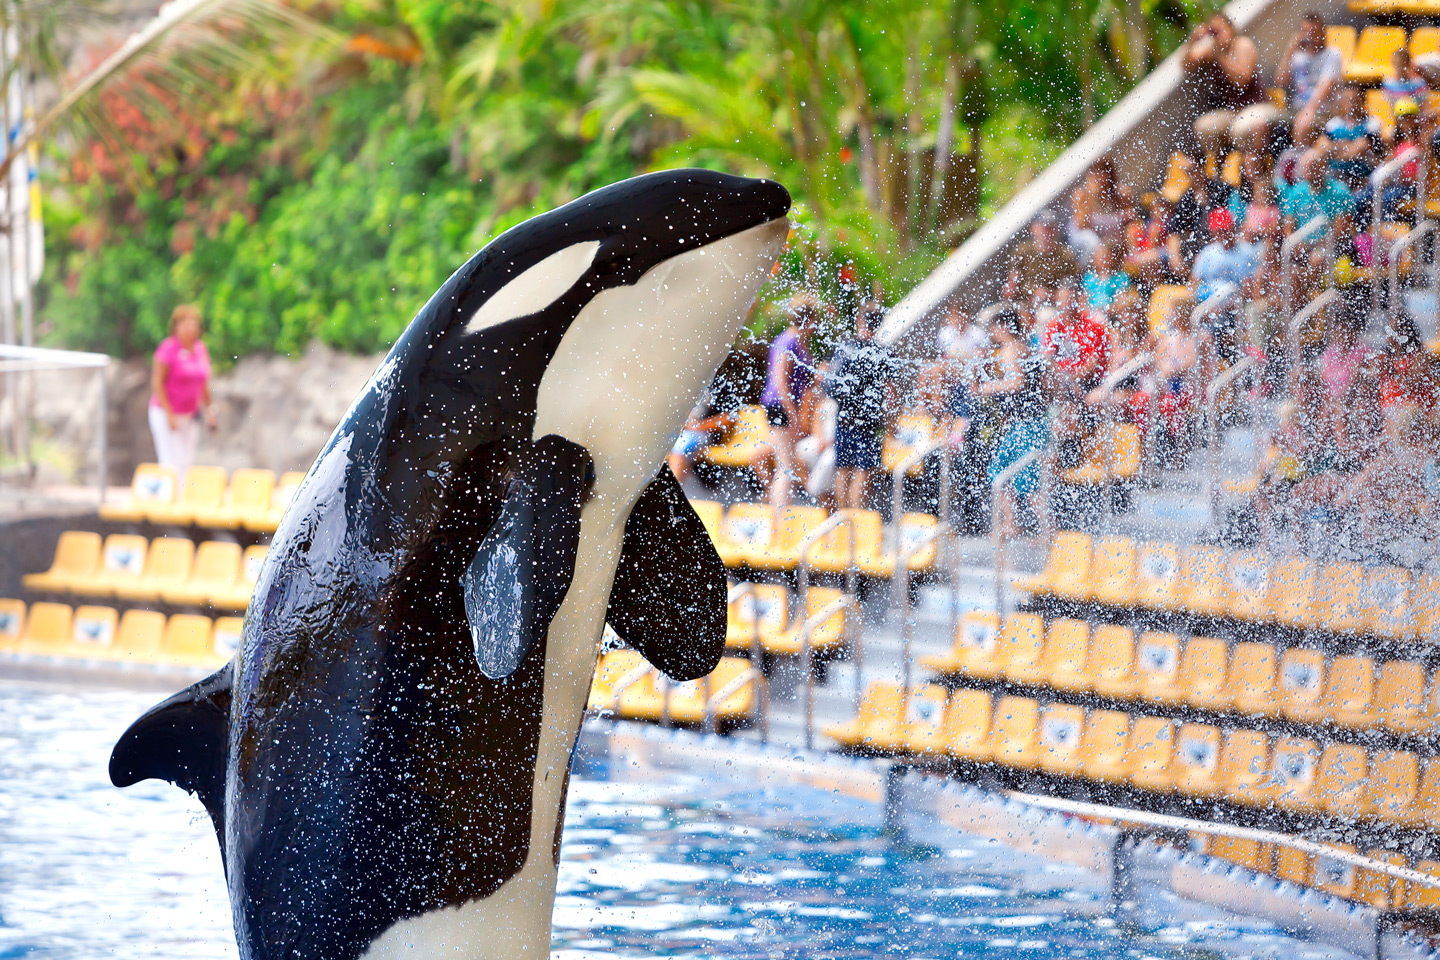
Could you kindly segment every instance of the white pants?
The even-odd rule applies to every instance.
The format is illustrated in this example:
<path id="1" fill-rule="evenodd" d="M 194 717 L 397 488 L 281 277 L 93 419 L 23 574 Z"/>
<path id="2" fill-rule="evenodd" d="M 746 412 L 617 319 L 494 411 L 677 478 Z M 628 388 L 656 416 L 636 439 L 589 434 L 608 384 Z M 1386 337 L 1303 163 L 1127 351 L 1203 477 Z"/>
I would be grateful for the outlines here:
<path id="1" fill-rule="evenodd" d="M 167 412 L 159 406 L 149 405 L 148 410 L 148 419 L 156 453 L 156 463 L 173 468 L 178 479 L 183 479 L 185 473 L 193 463 L 198 437 L 195 415 L 177 416 L 177 426 L 173 431 L 169 425 Z"/>

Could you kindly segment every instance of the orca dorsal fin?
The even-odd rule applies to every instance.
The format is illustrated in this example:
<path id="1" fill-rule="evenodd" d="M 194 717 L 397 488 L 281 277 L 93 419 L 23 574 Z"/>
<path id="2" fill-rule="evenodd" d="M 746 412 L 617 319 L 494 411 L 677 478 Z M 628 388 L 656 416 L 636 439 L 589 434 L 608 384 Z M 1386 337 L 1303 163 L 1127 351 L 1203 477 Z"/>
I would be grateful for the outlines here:
<path id="1" fill-rule="evenodd" d="M 716 668 L 724 649 L 727 613 L 725 568 L 706 530 L 667 464 L 645 488 L 625 524 L 623 546 L 608 605 L 607 620 L 618 636 L 671 678 L 682 681 L 702 677 Z"/>
<path id="2" fill-rule="evenodd" d="M 228 749 L 233 667 L 229 663 L 214 674 L 151 708 L 129 727 L 114 747 L 109 764 L 109 775 L 114 786 L 125 787 L 146 779 L 162 779 L 197 795 L 223 839 L 224 787 Z"/>

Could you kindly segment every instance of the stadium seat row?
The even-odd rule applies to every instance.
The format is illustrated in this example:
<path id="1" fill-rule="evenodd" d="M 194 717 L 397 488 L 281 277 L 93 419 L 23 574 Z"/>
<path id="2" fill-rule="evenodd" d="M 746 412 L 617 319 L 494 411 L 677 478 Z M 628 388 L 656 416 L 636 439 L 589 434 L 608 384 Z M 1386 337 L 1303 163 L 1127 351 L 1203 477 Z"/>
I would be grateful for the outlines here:
<path id="1" fill-rule="evenodd" d="M 1378 83 L 1394 73 L 1390 59 L 1397 50 L 1407 49 L 1414 58 L 1440 52 L 1440 29 L 1430 26 L 1418 27 L 1409 35 L 1403 27 L 1371 25 L 1358 32 L 1353 26 L 1338 25 L 1327 28 L 1327 42 L 1341 51 L 1345 64 L 1345 80 L 1350 83 L 1371 84 Z M 1352 0 L 1351 9 L 1369 13 L 1412 13 L 1422 15 L 1434 15 L 1440 11 L 1440 5 L 1431 0 Z M 1406 6 L 1417 9 L 1401 9 Z"/>
<path id="2" fill-rule="evenodd" d="M 806 538 L 829 518 L 824 508 L 792 505 L 781 509 L 778 516 L 771 505 L 755 503 L 736 503 L 728 509 L 714 501 L 692 501 L 692 506 L 702 520 L 726 566 L 777 572 L 794 571 L 801 563 L 801 547 Z M 878 578 L 890 578 L 896 569 L 895 534 L 902 550 L 915 548 L 936 528 L 937 518 L 924 513 L 906 513 L 896 531 L 888 531 L 880 514 L 870 510 L 841 511 L 849 519 L 815 541 L 807 551 L 811 569 L 824 573 L 843 574 L 851 567 L 852 549 L 855 567 L 862 575 Z M 938 551 L 935 539 L 911 554 L 908 567 L 913 573 L 933 569 Z"/>
<path id="3" fill-rule="evenodd" d="M 1098 537 L 1067 530 L 1055 536 L 1045 570 L 1036 576 L 1017 576 L 1013 585 L 1030 593 L 1117 607 L 1135 607 L 1351 634 L 1366 634 L 1397 639 L 1427 637 L 1440 627 L 1440 575 L 1430 571 L 1417 576 L 1399 567 L 1367 567 L 1351 563 L 1320 563 L 1295 555 L 1272 557 L 1255 550 L 1233 551 L 1206 545 L 1182 547 L 1172 543 L 1140 542 L 1121 536 Z"/>
<path id="4" fill-rule="evenodd" d="M 212 607 L 219 610 L 245 610 L 269 548 L 255 545 L 244 549 L 232 542 L 206 541 L 197 545 L 188 538 L 159 537 L 149 541 L 137 535 L 113 534 L 103 540 L 98 533 L 71 530 L 60 535 L 50 570 L 22 577 L 25 589 L 41 593 L 67 593 L 90 597 L 111 597 L 136 603 L 163 602 L 179 606 Z"/>
<path id="5" fill-rule="evenodd" d="M 810 647 L 817 652 L 835 649 L 844 643 L 848 617 L 852 608 L 843 602 L 846 595 L 839 590 L 811 585 L 804 606 L 803 614 L 792 619 L 790 591 L 784 585 L 747 583 L 730 586 L 727 620 L 726 647 L 738 651 L 753 651 L 757 644 L 763 652 L 785 656 L 799 655 L 802 651 L 802 632 L 807 621 L 814 619 L 810 635 Z"/>
<path id="6" fill-rule="evenodd" d="M 713 713 L 719 723 L 733 723 L 753 718 L 759 701 L 755 690 L 764 680 L 753 672 L 749 661 L 735 657 L 724 657 L 708 677 L 684 682 L 670 681 L 648 664 L 637 651 L 622 648 L 602 655 L 596 668 L 588 703 L 591 711 L 610 711 L 623 718 L 658 722 L 667 717 L 676 724 L 699 725 L 706 720 L 706 698 L 716 700 Z"/>
<path id="7" fill-rule="evenodd" d="M 0 598 L 0 650 L 73 659 L 104 660 L 141 664 L 216 667 L 228 660 L 239 645 L 244 618 L 230 617 L 211 618 L 192 614 L 165 615 L 156 611 L 130 610 L 122 614 L 107 606 L 80 606 L 43 602 L 28 606 L 18 600 Z"/>
<path id="8" fill-rule="evenodd" d="M 1342 898 L 1361 901 L 1381 910 L 1434 910 L 1440 906 L 1440 888 L 1398 880 L 1374 870 L 1360 868 L 1339 859 L 1314 854 L 1288 846 L 1267 844 L 1254 839 L 1211 836 L 1203 841 L 1208 855 L 1303 886 L 1313 887 Z M 1373 859 L 1399 866 L 1407 866 L 1407 858 L 1390 850 L 1367 850 L 1366 855 Z M 1440 877 L 1440 862 L 1421 860 L 1412 867 L 1421 872 Z M 1331 844 L 1338 849 L 1355 852 L 1357 848 L 1347 844 Z"/>
<path id="9" fill-rule="evenodd" d="M 260 533 L 273 533 L 304 475 L 298 472 L 286 472 L 278 481 L 273 471 L 258 469 L 241 469 L 228 476 L 224 468 L 209 466 L 192 466 L 179 484 L 173 469 L 148 463 L 137 467 L 132 479 L 129 499 L 124 503 L 102 506 L 100 513 L 102 519 L 118 522 L 136 523 L 147 520 L 157 524 L 229 529 L 245 529 Z"/>
<path id="10" fill-rule="evenodd" d="M 1261 731 L 1189 722 L 1115 710 L 1087 708 L 1010 695 L 993 696 L 977 689 L 950 691 L 931 683 L 904 696 L 899 685 L 879 683 L 870 685 L 854 721 L 825 731 L 842 746 L 888 753 L 927 754 L 1136 787 L 1152 792 L 1224 799 L 1237 804 L 1302 813 L 1324 813 L 1352 819 L 1373 818 L 1408 827 L 1440 830 L 1440 758 L 1422 762 L 1415 752 L 1392 750 L 1368 751 L 1363 747 L 1290 736 L 1273 737 Z"/>
<path id="11" fill-rule="evenodd" d="M 1015 613 L 1003 622 L 991 612 L 969 612 L 960 621 L 954 647 L 944 655 L 922 657 L 921 665 L 945 675 L 1087 694 L 1120 701 L 1138 700 L 1211 712 L 1288 719 L 1302 724 L 1329 723 L 1352 729 L 1384 729 L 1401 735 L 1440 732 L 1432 697 L 1440 696 L 1440 690 L 1420 662 L 1396 660 L 1378 665 L 1368 656 L 1327 656 L 1316 649 L 1297 647 L 1281 650 L 1269 643 L 1180 636 L 1154 630 L 1137 635 L 1130 627 L 1065 618 L 1046 623 L 1037 613 Z"/>

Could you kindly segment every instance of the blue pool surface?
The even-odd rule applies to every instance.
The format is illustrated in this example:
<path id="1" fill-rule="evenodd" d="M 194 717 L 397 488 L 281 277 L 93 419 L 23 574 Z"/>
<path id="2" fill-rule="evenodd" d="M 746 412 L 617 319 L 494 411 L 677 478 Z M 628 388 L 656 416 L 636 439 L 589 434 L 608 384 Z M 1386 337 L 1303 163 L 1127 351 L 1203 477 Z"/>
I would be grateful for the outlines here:
<path id="1" fill-rule="evenodd" d="M 740 788 L 682 774 L 634 779 L 630 771 L 594 766 L 573 779 L 556 907 L 553 955 L 558 960 L 661 957 L 705 958 L 1014 957 L 1027 958 L 1332 957 L 1345 955 L 1292 939 L 1262 922 L 1234 918 L 1221 923 L 1178 909 L 1171 925 L 1149 930 L 1120 927 L 1106 916 L 1107 891 L 1091 876 L 974 839 L 932 848 L 892 838 L 869 805 L 783 783 L 752 783 Z M 215 836 L 198 802 L 169 785 L 148 782 L 121 792 L 110 786 L 104 769 L 112 743 L 130 721 L 160 696 L 111 690 L 67 689 L 0 682 L 0 893 L 0 958 L 232 958 L 236 956 Z"/>

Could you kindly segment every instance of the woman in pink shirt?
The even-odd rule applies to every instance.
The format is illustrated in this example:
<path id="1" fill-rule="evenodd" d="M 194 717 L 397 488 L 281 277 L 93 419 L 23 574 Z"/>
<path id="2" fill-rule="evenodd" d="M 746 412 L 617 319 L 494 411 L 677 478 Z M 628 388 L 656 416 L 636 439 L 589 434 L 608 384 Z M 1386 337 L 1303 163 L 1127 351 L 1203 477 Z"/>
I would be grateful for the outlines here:
<path id="1" fill-rule="evenodd" d="M 208 429 L 215 430 L 217 423 L 209 389 L 211 369 L 207 350 L 200 338 L 202 320 L 196 306 L 186 304 L 174 308 L 170 323 L 171 335 L 161 342 L 155 353 L 152 374 L 152 391 L 148 414 L 158 464 L 173 468 L 180 478 L 193 462 L 197 440 L 196 419 L 203 407 Z"/>

